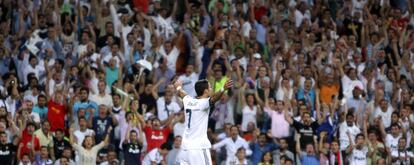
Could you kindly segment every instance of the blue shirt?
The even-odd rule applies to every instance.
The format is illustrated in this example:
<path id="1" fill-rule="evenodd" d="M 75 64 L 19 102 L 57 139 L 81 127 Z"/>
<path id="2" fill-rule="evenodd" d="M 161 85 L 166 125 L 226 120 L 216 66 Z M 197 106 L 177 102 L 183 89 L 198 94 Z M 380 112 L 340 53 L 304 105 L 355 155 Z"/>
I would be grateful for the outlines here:
<path id="1" fill-rule="evenodd" d="M 257 32 L 256 36 L 256 40 L 261 44 L 264 45 L 266 42 L 266 33 L 267 29 L 261 24 L 257 22 L 256 23 L 255 21 L 254 26 Z"/>
<path id="2" fill-rule="evenodd" d="M 36 106 L 34 106 L 32 110 L 33 112 L 38 113 L 41 119 L 42 120 L 46 119 L 48 111 L 48 110 L 47 106 L 43 107 L 39 107 L 37 104 Z"/>
<path id="3" fill-rule="evenodd" d="M 305 100 L 305 104 L 308 105 L 310 104 L 311 105 L 312 115 L 315 109 L 315 93 L 313 89 L 312 89 L 307 93 L 304 92 L 306 91 L 302 88 L 300 88 L 297 93 L 296 96 L 297 100 L 303 99 Z"/>
<path id="4" fill-rule="evenodd" d="M 320 165 L 320 161 L 319 160 L 316 156 L 312 155 L 313 156 L 307 155 L 306 154 L 302 156 L 301 159 L 301 164 L 304 165 Z"/>
<path id="5" fill-rule="evenodd" d="M 2 57 L 4 58 L 0 58 L 0 76 L 4 76 L 3 75 L 9 72 L 9 68 L 11 63 L 11 58 L 9 57 Z"/>
<path id="6" fill-rule="evenodd" d="M 116 68 L 112 69 L 109 67 L 105 67 L 105 72 L 106 74 L 105 78 L 106 84 L 109 84 L 107 85 L 112 86 L 113 83 L 118 79 L 119 69 L 120 68 Z"/>
<path id="7" fill-rule="evenodd" d="M 256 165 L 260 162 L 262 157 L 264 153 L 268 152 L 272 152 L 274 150 L 279 149 L 279 146 L 275 144 L 268 143 L 266 144 L 262 147 L 258 144 L 260 143 L 250 143 L 250 148 L 252 151 L 251 160 L 253 164 L 254 165 Z"/>
<path id="8" fill-rule="evenodd" d="M 88 110 L 86 109 L 91 108 L 95 110 L 94 112 L 94 116 L 98 116 L 98 107 L 97 103 L 96 103 L 93 101 L 87 100 L 89 101 L 82 102 L 78 101 L 74 104 L 73 108 L 73 112 L 76 119 L 77 117 L 77 113 L 79 109 L 83 109 Z M 87 118 L 88 119 L 90 114 L 87 111 L 85 118 Z"/>

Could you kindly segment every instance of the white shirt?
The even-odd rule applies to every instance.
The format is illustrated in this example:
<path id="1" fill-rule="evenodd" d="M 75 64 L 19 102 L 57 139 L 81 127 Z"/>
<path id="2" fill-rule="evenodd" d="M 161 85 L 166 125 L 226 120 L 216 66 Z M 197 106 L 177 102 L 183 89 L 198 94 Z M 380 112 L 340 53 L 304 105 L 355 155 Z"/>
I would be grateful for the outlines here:
<path id="1" fill-rule="evenodd" d="M 244 37 L 249 37 L 249 33 L 252 28 L 251 24 L 247 21 L 246 20 L 242 26 L 241 31 Z"/>
<path id="2" fill-rule="evenodd" d="M 176 71 L 176 62 L 179 55 L 179 50 L 174 46 L 170 52 L 168 54 L 166 51 L 163 45 L 160 49 L 159 52 L 163 57 L 167 59 L 167 67 L 173 71 L 174 74 Z"/>
<path id="3" fill-rule="evenodd" d="M 346 120 L 339 125 L 339 133 L 340 149 L 341 151 L 346 149 L 350 144 L 349 139 L 347 133 L 348 132 L 352 133 L 351 134 L 351 138 L 354 140 L 357 134 L 359 134 L 361 132 L 359 128 L 358 128 L 354 123 L 352 127 L 349 127 L 346 122 Z"/>
<path id="4" fill-rule="evenodd" d="M 185 128 L 182 139 L 182 149 L 207 149 L 211 148 L 211 144 L 207 136 L 207 131 L 209 118 L 210 106 L 210 98 L 205 98 L 197 99 L 187 95 L 183 99 L 184 110 L 185 114 Z"/>
<path id="5" fill-rule="evenodd" d="M 361 150 L 359 150 L 356 148 L 353 149 L 351 154 L 350 157 L 350 165 L 366 165 L 367 163 L 367 157 L 368 149 L 365 145 Z"/>
<path id="6" fill-rule="evenodd" d="M 113 57 L 112 53 L 108 53 L 110 54 L 103 58 L 103 60 L 104 62 L 109 63 L 109 61 L 113 58 L 116 62 L 116 67 L 119 67 L 120 66 L 120 62 L 124 60 L 120 58 L 123 57 L 122 53 L 118 53 L 118 55 L 114 56 Z"/>
<path id="7" fill-rule="evenodd" d="M 381 120 L 384 125 L 385 129 L 386 128 L 390 127 L 391 123 L 391 118 L 393 110 L 392 106 L 388 106 L 387 110 L 385 111 L 387 112 L 383 112 L 379 106 L 376 108 L 375 109 L 374 114 L 374 118 L 378 118 L 376 117 L 381 116 Z"/>
<path id="8" fill-rule="evenodd" d="M 154 148 L 156 149 L 151 150 L 144 158 L 142 161 L 142 165 L 149 165 L 153 164 L 150 162 L 155 162 L 157 164 L 161 163 L 161 162 L 163 159 L 163 157 L 158 150 L 158 148 Z"/>
<path id="9" fill-rule="evenodd" d="M 244 57 L 242 57 L 236 60 L 239 62 L 240 66 L 244 68 L 245 69 L 247 68 L 248 62 L 247 58 L 243 56 Z M 236 59 L 236 55 L 232 54 L 234 55 L 229 56 L 229 60 L 232 61 L 235 59 Z"/>
<path id="10" fill-rule="evenodd" d="M 90 63 L 92 67 L 97 68 L 98 68 L 97 62 L 98 58 L 99 58 L 101 57 L 102 59 L 101 55 L 97 53 L 93 53 L 93 54 L 86 58 L 84 59 L 86 60 Z"/>
<path id="11" fill-rule="evenodd" d="M 361 87 L 362 88 L 364 87 L 362 82 L 360 80 L 356 79 L 357 80 L 352 80 L 346 75 L 344 75 L 341 80 L 343 89 L 343 94 L 345 99 L 346 98 L 352 97 L 352 92 L 355 86 Z"/>
<path id="12" fill-rule="evenodd" d="M 248 123 L 253 122 L 256 127 L 256 118 L 257 110 L 257 106 L 254 106 L 253 109 L 250 109 L 250 107 L 246 105 L 242 110 L 242 121 L 241 130 L 245 132 L 246 130 L 247 132 L 247 129 Z"/>
<path id="13" fill-rule="evenodd" d="M 174 135 L 174 137 L 179 136 L 181 136 L 182 138 L 185 128 L 185 123 L 178 122 L 174 125 L 173 129 Z"/>
<path id="14" fill-rule="evenodd" d="M 112 96 L 107 93 L 106 92 L 104 96 L 99 95 L 101 94 L 92 95 L 90 96 L 90 100 L 96 102 L 98 106 L 99 105 L 104 105 L 108 106 L 108 108 L 112 107 L 113 105 Z"/>
<path id="15" fill-rule="evenodd" d="M 239 136 L 238 136 L 236 140 L 234 142 L 233 139 L 230 137 L 228 137 L 221 141 L 213 145 L 213 149 L 217 149 L 223 147 L 227 148 L 226 149 L 227 159 L 231 159 L 229 160 L 235 159 L 236 155 L 235 155 L 238 149 L 238 148 L 242 147 L 246 149 L 246 155 L 248 156 L 252 154 L 252 152 L 249 147 L 249 144 L 246 142 L 247 141 Z"/>
<path id="16" fill-rule="evenodd" d="M 94 131 L 90 129 L 87 129 L 83 132 L 82 132 L 79 130 L 74 131 L 74 134 L 77 140 L 78 145 L 79 144 L 82 144 L 85 137 L 85 136 L 89 135 L 87 136 L 91 136 L 94 135 Z"/>
<path id="17" fill-rule="evenodd" d="M 400 158 L 400 157 L 404 157 L 405 159 L 406 160 L 401 162 L 400 159 L 396 159 L 398 160 L 392 164 L 395 165 L 409 165 L 410 163 L 410 159 L 414 157 L 413 153 L 410 151 L 402 151 L 394 150 L 396 151 L 391 151 L 391 157 Z"/>
<path id="18" fill-rule="evenodd" d="M 78 49 L 77 50 L 78 56 L 79 56 L 87 52 L 87 45 L 85 44 L 80 44 L 79 46 L 78 44 Z"/>
<path id="19" fill-rule="evenodd" d="M 161 16 L 160 15 L 152 17 L 157 27 L 157 32 L 159 35 L 160 36 L 164 36 L 166 40 L 169 40 L 175 33 L 173 27 L 171 25 L 173 21 L 172 17 L 164 18 Z"/>
<path id="20" fill-rule="evenodd" d="M 311 18 L 309 10 L 306 10 L 305 13 L 301 13 L 299 10 L 295 10 L 295 25 L 296 27 L 300 27 L 302 23 L 305 18 L 309 21 L 312 20 L 309 18 Z"/>
<path id="21" fill-rule="evenodd" d="M 185 74 L 180 75 L 178 78 L 182 83 L 183 84 L 182 89 L 189 95 L 193 97 L 196 97 L 197 95 L 195 89 L 195 84 L 198 80 L 199 76 L 198 74 L 193 72 L 188 76 Z M 195 67 L 197 67 L 196 65 Z"/>
<path id="22" fill-rule="evenodd" d="M 37 105 L 38 103 L 38 96 L 40 95 L 35 96 L 33 95 L 32 90 L 29 90 L 25 92 L 24 100 L 31 100 L 29 101 L 33 102 L 34 105 Z M 0 108 L 2 105 L 2 101 L 0 101 Z"/>
<path id="23" fill-rule="evenodd" d="M 399 140 L 402 136 L 402 134 L 398 135 L 395 139 L 391 134 L 387 134 L 386 139 L 386 146 L 391 148 L 391 151 L 397 151 L 398 149 L 398 142 Z M 407 139 L 406 137 L 407 144 L 406 142 L 406 148 L 409 148 L 411 143 L 411 132 L 407 132 L 406 135 Z"/>
<path id="24" fill-rule="evenodd" d="M 61 79 L 60 83 L 55 83 L 57 82 L 53 79 L 50 79 L 49 82 L 49 90 L 48 88 L 49 92 L 49 95 L 52 96 L 56 88 L 60 89 L 64 89 L 64 84 L 65 86 L 63 79 Z"/>
<path id="25" fill-rule="evenodd" d="M 366 0 L 352 0 L 352 14 L 353 16 L 355 12 L 360 12 L 358 13 L 362 14 L 364 7 L 367 2 Z"/>
<path id="26" fill-rule="evenodd" d="M 305 85 L 306 78 L 303 76 L 301 76 L 299 81 L 299 85 L 301 85 L 298 87 L 303 88 L 305 87 L 304 83 Z M 315 83 L 315 80 L 312 78 L 310 78 L 312 83 L 311 87 L 314 87 Z"/>
<path id="27" fill-rule="evenodd" d="M 81 164 L 95 164 L 97 155 L 99 150 L 103 148 L 105 146 L 104 142 L 102 142 L 98 144 L 94 146 L 93 146 L 91 150 L 87 150 L 80 145 L 82 143 L 75 143 L 72 145 L 75 150 L 78 154 L 75 155 L 79 156 L 79 160 L 78 163 Z"/>
<path id="28" fill-rule="evenodd" d="M 181 108 L 180 107 L 176 102 L 172 100 L 168 105 L 166 105 L 165 98 L 165 97 L 161 97 L 157 99 L 156 104 L 157 102 L 157 107 L 158 117 L 161 121 L 166 120 L 169 116 L 179 112 Z"/>
<path id="29" fill-rule="evenodd" d="M 233 165 L 232 163 L 234 163 L 234 165 L 250 165 L 248 163 L 248 161 L 245 157 L 242 161 L 241 163 L 238 158 L 234 157 L 236 158 L 231 159 L 227 159 L 225 163 L 225 165 Z"/>
<path id="30" fill-rule="evenodd" d="M 38 113 L 33 112 L 32 111 L 30 115 L 32 119 L 35 123 L 40 123 L 40 117 Z"/>
<path id="31" fill-rule="evenodd" d="M 285 95 L 289 100 L 293 98 L 293 93 L 294 93 L 292 88 L 289 88 L 285 93 L 285 90 L 283 90 L 283 87 L 279 87 L 279 88 L 276 93 L 276 100 L 284 100 Z"/>
<path id="32" fill-rule="evenodd" d="M 35 78 L 36 76 L 40 82 L 40 75 L 44 73 L 45 73 L 45 69 L 44 66 L 41 65 L 39 61 L 39 64 L 34 67 L 31 67 L 33 66 L 29 64 L 25 66 L 23 72 L 24 80 L 24 84 L 27 84 L 28 83 L 27 76 L 29 73 L 33 73 L 35 74 Z"/>
<path id="33" fill-rule="evenodd" d="M 385 141 L 386 147 L 389 147 L 391 151 L 391 152 L 395 152 L 398 151 L 398 142 L 401 137 L 401 135 L 399 135 L 396 137 L 392 136 L 391 134 L 387 134 L 386 137 L 386 143 Z"/>
<path id="34" fill-rule="evenodd" d="M 15 116 L 16 110 L 16 100 L 14 99 L 10 96 L 9 96 L 5 99 L 0 99 L 0 107 L 6 107 L 8 113 L 9 112 L 10 112 L 13 118 Z"/>

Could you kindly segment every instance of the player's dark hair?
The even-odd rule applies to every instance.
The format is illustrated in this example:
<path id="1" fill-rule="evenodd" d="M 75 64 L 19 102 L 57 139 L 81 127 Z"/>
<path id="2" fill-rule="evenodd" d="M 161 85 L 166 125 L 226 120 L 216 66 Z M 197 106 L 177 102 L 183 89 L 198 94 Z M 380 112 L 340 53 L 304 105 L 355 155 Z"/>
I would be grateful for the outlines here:
<path id="1" fill-rule="evenodd" d="M 62 128 L 58 128 L 57 127 L 56 132 L 59 132 L 64 133 L 64 130 Z"/>
<path id="2" fill-rule="evenodd" d="M 285 163 L 288 162 L 292 163 L 293 165 L 293 160 L 289 158 L 287 159 L 285 159 Z"/>
<path id="3" fill-rule="evenodd" d="M 47 99 L 47 98 L 44 94 L 40 94 L 38 97 L 38 98 L 42 98 Z"/>
<path id="4" fill-rule="evenodd" d="M 195 89 L 197 96 L 199 96 L 203 95 L 204 91 L 209 88 L 209 85 L 207 80 L 205 79 L 204 79 L 197 81 L 195 84 Z"/>
<path id="5" fill-rule="evenodd" d="M 89 96 L 89 88 L 85 87 L 83 87 L 79 90 L 82 91 L 86 91 L 86 92 Z"/>
<path id="6" fill-rule="evenodd" d="M 165 150 L 163 149 L 169 150 L 173 149 L 172 148 L 168 143 L 163 143 L 160 147 L 160 149 Z"/>
<path id="7" fill-rule="evenodd" d="M 119 93 L 116 93 L 112 94 L 112 97 L 117 96 L 120 98 L 122 98 L 120 94 Z"/>
<path id="8" fill-rule="evenodd" d="M 87 121 L 85 117 L 81 116 L 83 117 L 78 117 L 78 122 L 80 122 L 82 120 Z"/>
<path id="9" fill-rule="evenodd" d="M 365 138 L 364 134 L 360 133 L 356 135 L 355 139 L 358 139 L 360 137 Z"/>
<path id="10" fill-rule="evenodd" d="M 394 127 L 398 127 L 396 128 L 401 129 L 401 126 L 400 125 L 396 123 L 392 123 L 390 126 L 390 128 Z"/>
<path id="11" fill-rule="evenodd" d="M 354 117 L 354 114 L 352 112 L 348 112 L 346 115 L 346 117 Z"/>

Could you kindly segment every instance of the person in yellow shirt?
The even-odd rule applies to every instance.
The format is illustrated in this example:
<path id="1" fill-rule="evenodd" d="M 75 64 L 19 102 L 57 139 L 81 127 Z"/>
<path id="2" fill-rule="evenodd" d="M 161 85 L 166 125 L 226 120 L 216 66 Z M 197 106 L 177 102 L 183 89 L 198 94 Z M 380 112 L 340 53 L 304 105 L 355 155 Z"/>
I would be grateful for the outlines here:
<path id="1" fill-rule="evenodd" d="M 210 63 L 208 67 L 207 74 L 207 75 L 209 82 L 212 82 L 212 87 L 214 92 L 217 92 L 221 90 L 224 86 L 225 82 L 229 79 L 232 69 L 230 62 L 228 59 L 228 51 L 223 50 L 219 49 L 221 50 L 216 50 L 212 55 Z M 216 57 L 219 56 L 218 58 Z"/>
<path id="2" fill-rule="evenodd" d="M 54 155 L 53 152 L 53 137 L 51 132 L 50 131 L 51 127 L 49 122 L 48 120 L 44 120 L 42 124 L 42 128 L 35 131 L 34 134 L 39 140 L 40 146 L 45 146 L 48 148 L 49 154 L 50 152 L 52 156 Z"/>

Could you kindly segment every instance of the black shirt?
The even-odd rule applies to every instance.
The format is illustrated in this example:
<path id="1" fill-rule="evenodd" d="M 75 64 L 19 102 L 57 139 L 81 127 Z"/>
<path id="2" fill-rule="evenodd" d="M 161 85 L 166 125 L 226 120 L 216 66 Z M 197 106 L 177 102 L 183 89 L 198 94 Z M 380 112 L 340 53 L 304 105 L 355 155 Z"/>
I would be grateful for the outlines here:
<path id="1" fill-rule="evenodd" d="M 138 160 L 140 160 L 140 158 L 142 150 L 141 151 L 142 147 L 140 144 L 136 143 L 124 143 L 123 145 L 123 149 L 125 161 L 125 165 L 139 165 L 142 163 Z"/>
<path id="2" fill-rule="evenodd" d="M 313 136 L 316 135 L 316 131 L 319 126 L 320 125 L 316 122 L 313 122 L 309 125 L 305 125 L 295 120 L 294 119 L 293 126 L 301 135 L 300 143 L 301 147 L 301 148 L 305 148 L 306 144 L 313 144 Z"/>
<path id="3" fill-rule="evenodd" d="M 13 152 L 16 152 L 16 146 L 15 146 L 11 143 L 7 143 L 9 144 L 0 144 L 0 164 L 11 164 L 13 159 Z"/>
<path id="4" fill-rule="evenodd" d="M 68 141 L 64 139 L 60 141 L 55 138 L 53 140 L 54 146 L 54 150 L 56 158 L 57 159 L 61 158 L 64 148 L 69 147 L 71 146 L 69 142 L 70 141 Z"/>

